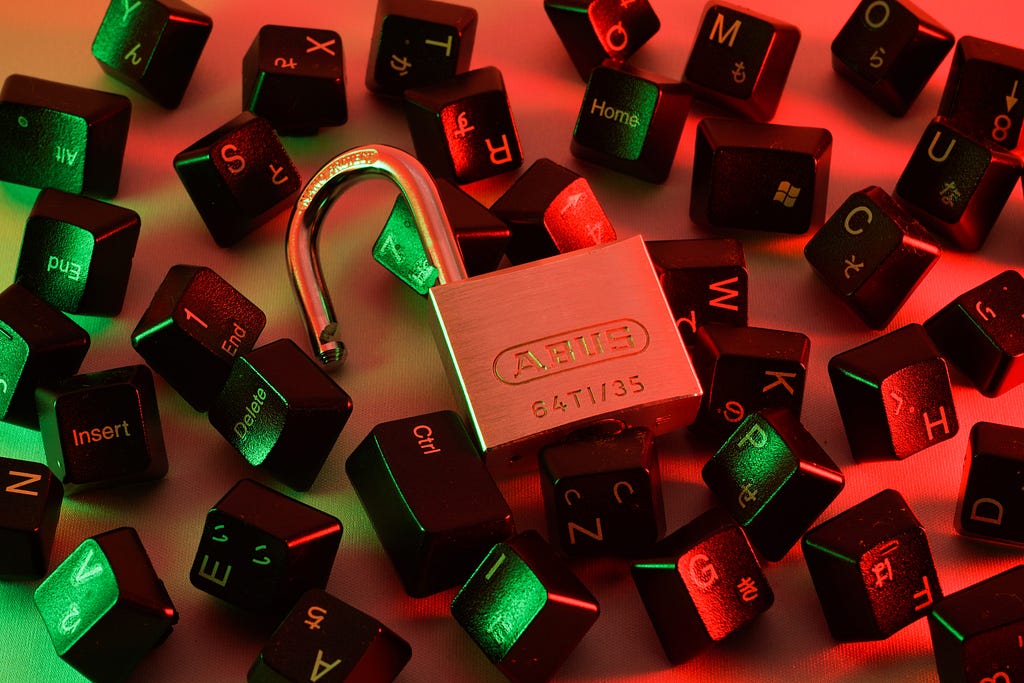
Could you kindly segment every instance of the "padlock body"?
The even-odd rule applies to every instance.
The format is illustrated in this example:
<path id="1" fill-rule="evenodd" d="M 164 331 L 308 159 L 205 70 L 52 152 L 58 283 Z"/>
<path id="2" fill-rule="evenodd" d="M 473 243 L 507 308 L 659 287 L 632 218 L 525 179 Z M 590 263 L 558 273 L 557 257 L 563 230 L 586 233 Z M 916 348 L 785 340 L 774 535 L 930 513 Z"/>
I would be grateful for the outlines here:
<path id="1" fill-rule="evenodd" d="M 494 475 L 535 467 L 539 447 L 557 440 L 582 427 L 604 420 L 618 420 L 629 426 L 648 427 L 656 436 L 691 424 L 700 404 L 701 388 L 662 291 L 642 237 L 638 236 L 592 248 L 571 252 L 432 288 L 428 294 L 436 313 L 438 343 L 454 387 L 459 394 L 488 467 Z"/>

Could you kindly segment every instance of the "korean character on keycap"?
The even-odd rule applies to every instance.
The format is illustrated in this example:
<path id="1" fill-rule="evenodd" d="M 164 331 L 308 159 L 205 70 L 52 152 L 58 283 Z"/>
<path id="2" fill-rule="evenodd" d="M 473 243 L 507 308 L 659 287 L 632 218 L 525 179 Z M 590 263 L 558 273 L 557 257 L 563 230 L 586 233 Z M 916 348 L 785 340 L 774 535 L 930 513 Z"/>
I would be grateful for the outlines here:
<path id="1" fill-rule="evenodd" d="M 626 61 L 660 29 L 660 21 L 647 0 L 544 0 L 544 10 L 580 76 L 585 82 L 593 69 L 599 65 L 607 58 Z"/>
<path id="2" fill-rule="evenodd" d="M 988 422 L 978 422 L 972 427 L 965 457 L 953 526 L 961 534 L 969 537 L 1016 546 L 1024 546 L 1024 428 Z"/>
<path id="3" fill-rule="evenodd" d="M 0 579 L 42 578 L 47 571 L 63 500 L 63 486 L 46 465 L 40 463 L 0 456 L 0 547 L 5 548 L 0 560 Z"/>

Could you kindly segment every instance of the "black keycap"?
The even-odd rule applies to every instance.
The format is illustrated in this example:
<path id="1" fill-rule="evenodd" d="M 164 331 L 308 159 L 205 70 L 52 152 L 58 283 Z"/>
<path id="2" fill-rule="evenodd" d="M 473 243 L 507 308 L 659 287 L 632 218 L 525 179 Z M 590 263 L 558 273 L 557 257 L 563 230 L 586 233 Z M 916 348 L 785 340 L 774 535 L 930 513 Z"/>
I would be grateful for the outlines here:
<path id="1" fill-rule="evenodd" d="M 991 577 L 962 589 L 939 600 L 927 616 L 938 676 L 939 683 L 1010 683 L 1024 673 L 1024 640 L 1021 635 L 1024 624 L 1024 565 L 1017 565 Z"/>
<path id="2" fill-rule="evenodd" d="M 702 478 L 721 504 L 744 529 L 751 544 L 763 557 L 771 561 L 781 560 L 842 490 L 846 479 L 835 463 L 788 408 L 772 408 L 748 415 L 702 469 Z"/>
<path id="3" fill-rule="evenodd" d="M 926 320 L 924 326 L 929 336 L 948 361 L 968 378 L 983 395 L 994 398 L 1024 382 L 1024 278 L 1016 270 L 1007 270 L 972 288 L 956 298 Z"/>
<path id="4" fill-rule="evenodd" d="M 511 681 L 546 681 L 552 677 L 598 618 L 599 606 L 596 599 L 537 532 L 529 530 L 494 546 L 455 597 L 451 605 L 451 614 L 486 657 Z"/>
<path id="5" fill-rule="evenodd" d="M 87 315 L 116 316 L 122 308 L 140 229 L 140 216 L 132 210 L 47 187 L 39 193 L 27 220 L 14 280 L 62 311 Z"/>
<path id="6" fill-rule="evenodd" d="M 268 121 L 249 112 L 244 112 L 197 141 L 174 157 L 174 168 L 205 224 L 218 246 L 227 247 L 235 244 L 275 216 L 289 208 L 301 188 L 299 173 Z"/>
<path id="7" fill-rule="evenodd" d="M 647 0 L 544 0 L 545 12 L 580 76 L 585 82 L 594 68 L 607 58 L 611 58 L 622 61 L 627 60 L 660 29 L 660 20 Z"/>
<path id="8" fill-rule="evenodd" d="M 698 329 L 691 353 L 694 369 L 704 390 L 697 416 L 690 427 L 693 432 L 713 441 L 720 443 L 733 432 L 738 424 L 747 416 L 765 408 L 774 407 L 790 408 L 799 419 L 801 410 L 810 352 L 810 340 L 802 333 L 768 328 L 746 327 L 710 323 Z"/>
<path id="9" fill-rule="evenodd" d="M 616 239 L 615 231 L 586 178 L 547 158 L 541 158 L 532 164 L 492 205 L 490 211 L 509 226 L 510 234 L 506 254 L 511 264 L 518 264 L 611 242 Z"/>
<path id="10" fill-rule="evenodd" d="M 273 683 L 317 681 L 373 681 L 384 683 L 394 680 L 411 657 L 411 649 L 408 643 L 374 618 L 322 590 L 312 589 L 304 594 L 269 638 L 248 672 L 247 683 Z"/>
<path id="11" fill-rule="evenodd" d="M 937 114 L 948 119 L 953 126 L 975 139 L 988 141 L 1009 150 L 1015 149 L 1019 140 L 1024 114 L 1024 106 L 1018 97 L 1024 98 L 1024 49 L 965 35 L 957 42 L 946 84 Z"/>
<path id="12" fill-rule="evenodd" d="M 591 71 L 572 136 L 570 150 L 575 157 L 654 183 L 663 183 L 670 173 L 691 101 L 689 90 L 679 83 L 647 70 L 608 60 Z"/>
<path id="13" fill-rule="evenodd" d="M 746 326 L 748 321 L 748 274 L 742 242 L 729 238 L 716 239 L 691 239 L 647 241 L 646 245 L 663 291 L 686 346 L 693 345 L 698 327 L 710 323 Z"/>
<path id="14" fill-rule="evenodd" d="M 154 371 L 161 376 L 196 410 L 206 411 L 222 389 L 235 359 L 253 348 L 266 323 L 266 316 L 261 310 L 212 270 L 203 266 L 175 265 L 170 268 L 132 334 L 132 345 Z"/>
<path id="15" fill-rule="evenodd" d="M 0 418 L 7 422 L 34 429 L 38 429 L 38 415 L 34 394 L 38 386 L 61 380 L 77 373 L 90 345 L 90 338 L 87 332 L 68 317 L 21 285 L 13 284 L 0 292 Z"/>
<path id="16" fill-rule="evenodd" d="M 42 578 L 47 571 L 63 499 L 63 485 L 44 464 L 0 456 L 0 547 L 5 548 L 0 560 L 0 579 Z"/>
<path id="17" fill-rule="evenodd" d="M 7 76 L 0 95 L 0 180 L 41 188 L 50 187 L 77 194 L 113 197 L 118 191 L 131 113 L 131 104 L 128 97 L 17 74 Z"/>
<path id="18" fill-rule="evenodd" d="M 600 430 L 543 447 L 539 454 L 540 480 L 551 543 L 567 556 L 639 556 L 648 551 L 664 532 L 665 522 L 657 449 L 650 431 L 643 428 L 630 428 L 607 434 Z"/>
<path id="19" fill-rule="evenodd" d="M 152 376 L 148 366 L 134 365 L 74 376 L 59 383 L 40 386 L 36 391 L 40 428 L 48 465 L 71 494 L 85 487 L 109 486 L 160 479 L 166 474 L 168 467 L 164 440 Z"/>
<path id="20" fill-rule="evenodd" d="M 828 365 L 828 372 L 853 457 L 859 461 L 892 458 L 903 459 L 955 436 L 959 428 L 946 362 L 921 325 L 912 323 L 832 357 Z"/>
<path id="21" fill-rule="evenodd" d="M 964 464 L 953 524 L 959 533 L 974 538 L 1024 547 L 1024 428 L 988 422 L 978 422 L 972 427 Z"/>
<path id="22" fill-rule="evenodd" d="M 695 147 L 689 212 L 691 219 L 699 225 L 711 228 L 739 229 L 800 234 L 824 222 L 830 170 L 832 138 L 830 132 L 822 128 L 791 126 L 724 119 L 704 118 L 698 126 Z"/>
<path id="23" fill-rule="evenodd" d="M 516 534 L 511 510 L 490 475 L 460 417 L 449 410 L 377 424 L 346 460 L 346 472 L 384 548 L 392 562 L 407 593 L 414 597 L 424 597 L 463 583 L 493 546 Z"/>
<path id="24" fill-rule="evenodd" d="M 352 411 L 352 400 L 322 368 L 289 339 L 285 338 L 267 344 L 239 356 L 233 365 L 222 390 L 210 407 L 208 415 L 211 424 L 248 462 L 295 489 L 305 491 L 311 487 L 339 436 Z"/>
<path id="25" fill-rule="evenodd" d="M 503 259 L 510 237 L 509 226 L 458 186 L 447 179 L 439 178 L 434 181 L 456 239 L 468 274 L 472 276 L 494 271 Z M 437 282 L 437 270 L 430 261 L 423 247 L 416 224 L 404 195 L 399 193 L 383 229 L 372 250 L 375 260 L 420 294 L 424 294 Z"/>
<path id="26" fill-rule="evenodd" d="M 208 512 L 199 546 L 189 576 L 191 583 L 197 588 L 249 612 L 281 618 L 306 590 L 326 587 L 344 529 L 337 518 L 249 479 L 242 479 Z"/>
<path id="27" fill-rule="evenodd" d="M 941 119 L 936 119 L 929 124 L 909 160 L 896 185 L 894 197 L 919 221 L 932 232 L 950 243 L 954 248 L 966 251 L 976 251 L 980 249 L 1010 196 L 1020 176 L 1022 162 L 1014 155 L 990 144 L 966 136 Z"/>
<path id="28" fill-rule="evenodd" d="M 34 599 L 57 654 L 80 673 L 94 681 L 124 681 L 142 662 L 146 655 L 165 640 L 178 620 L 178 613 L 156 572 L 135 529 L 128 527 L 119 527 L 84 540 L 36 589 Z"/>
<path id="29" fill-rule="evenodd" d="M 332 30 L 274 25 L 264 25 L 242 60 L 242 107 L 266 119 L 280 135 L 313 135 L 322 127 L 344 125 L 348 117 L 342 41 L 339 35 Z"/>
<path id="30" fill-rule="evenodd" d="M 428 0 L 378 0 L 365 81 L 367 88 L 376 94 L 400 98 L 405 90 L 442 82 L 468 70 L 472 53 L 477 24 L 477 13 L 475 9 L 455 4 Z"/>
<path id="31" fill-rule="evenodd" d="M 831 44 L 833 69 L 885 111 L 894 116 L 904 116 L 953 45 L 953 34 L 913 4 L 904 0 L 862 0 Z"/>
<path id="32" fill-rule="evenodd" d="M 694 96 L 733 110 L 755 121 L 769 121 L 774 117 L 800 40 L 800 30 L 792 24 L 729 4 L 708 2 L 705 6 L 699 28 L 684 71 L 684 81 L 693 88 Z"/>
<path id="33" fill-rule="evenodd" d="M 631 564 L 632 578 L 666 656 L 672 664 L 683 664 L 752 622 L 773 605 L 774 594 L 743 531 L 724 509 L 712 508 L 662 540 L 654 550 L 651 558 Z"/>
<path id="34" fill-rule="evenodd" d="M 866 324 L 875 329 L 883 329 L 893 318 L 934 265 L 942 251 L 939 244 L 918 222 L 909 215 L 880 187 L 870 186 L 851 195 L 804 246 L 804 255 L 817 274 Z"/>
<path id="35" fill-rule="evenodd" d="M 840 642 L 882 640 L 929 613 L 931 608 L 942 596 L 925 530 L 901 495 L 896 490 L 886 489 L 808 531 L 802 541 L 803 554 L 829 629 L 833 637 Z"/>
<path id="36" fill-rule="evenodd" d="M 523 153 L 501 73 L 496 67 L 487 67 L 466 72 L 442 82 L 405 90 L 405 111 L 417 157 L 434 176 L 447 178 L 461 185 L 497 175 L 520 167 L 523 161 Z"/>
<path id="37" fill-rule="evenodd" d="M 133 88 L 166 108 L 177 108 L 188 86 L 212 28 L 212 18 L 181 0 L 112 0 L 92 45 L 92 53 L 106 73 Z"/>

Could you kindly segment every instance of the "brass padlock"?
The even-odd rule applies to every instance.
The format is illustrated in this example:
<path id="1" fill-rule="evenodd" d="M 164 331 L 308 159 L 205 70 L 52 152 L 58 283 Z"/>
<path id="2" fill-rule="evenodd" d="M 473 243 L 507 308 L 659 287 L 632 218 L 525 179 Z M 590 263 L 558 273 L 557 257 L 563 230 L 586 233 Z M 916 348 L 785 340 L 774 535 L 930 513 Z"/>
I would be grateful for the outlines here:
<path id="1" fill-rule="evenodd" d="M 641 236 L 559 255 L 467 279 L 452 231 L 429 173 L 412 155 L 392 147 L 377 145 L 351 149 L 328 162 L 303 189 L 290 219 L 287 234 L 288 262 L 315 354 L 326 364 L 344 359 L 335 314 L 322 278 L 315 240 L 326 210 L 351 181 L 377 174 L 391 179 L 405 195 L 425 249 L 438 272 L 438 283 L 427 294 L 436 314 L 435 331 L 454 387 L 459 392 L 479 445 L 492 472 L 503 472 L 512 461 L 534 467 L 539 448 L 583 427 L 608 420 L 649 428 L 656 436 L 691 424 L 699 408 L 701 389 Z"/>

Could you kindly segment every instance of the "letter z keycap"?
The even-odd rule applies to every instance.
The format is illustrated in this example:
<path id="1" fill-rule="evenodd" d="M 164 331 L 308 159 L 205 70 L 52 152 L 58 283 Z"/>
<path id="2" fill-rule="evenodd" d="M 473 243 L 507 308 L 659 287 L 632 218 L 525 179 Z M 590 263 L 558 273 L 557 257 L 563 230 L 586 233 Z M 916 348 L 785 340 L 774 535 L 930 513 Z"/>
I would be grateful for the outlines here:
<path id="1" fill-rule="evenodd" d="M 0 546 L 5 550 L 0 557 L 0 580 L 15 579 L 42 578 L 47 571 L 63 500 L 63 486 L 45 464 L 0 456 Z"/>

